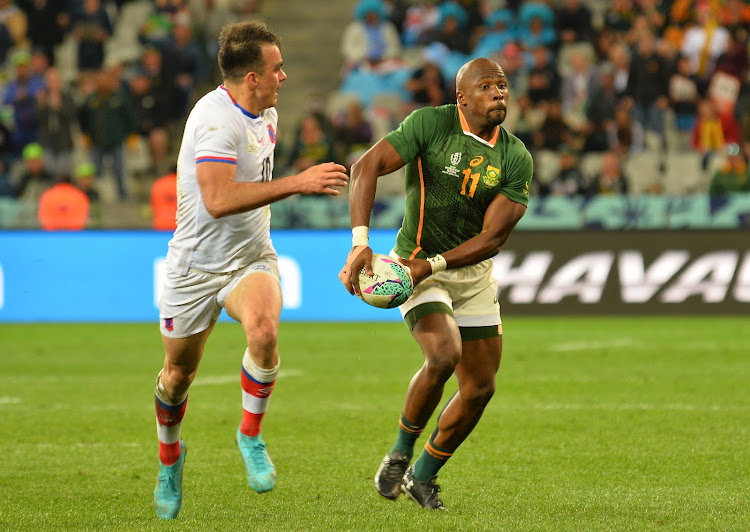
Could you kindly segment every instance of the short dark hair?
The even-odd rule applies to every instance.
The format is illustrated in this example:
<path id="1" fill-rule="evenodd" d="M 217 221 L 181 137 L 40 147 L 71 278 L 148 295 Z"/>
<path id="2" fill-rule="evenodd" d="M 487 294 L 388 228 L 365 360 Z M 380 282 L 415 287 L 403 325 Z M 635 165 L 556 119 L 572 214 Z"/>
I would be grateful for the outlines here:
<path id="1" fill-rule="evenodd" d="M 224 79 L 234 81 L 241 79 L 249 72 L 253 71 L 262 73 L 265 68 L 262 52 L 262 46 L 266 44 L 280 46 L 280 40 L 265 24 L 253 21 L 245 21 L 227 25 L 222 28 L 219 38 L 218 64 Z"/>

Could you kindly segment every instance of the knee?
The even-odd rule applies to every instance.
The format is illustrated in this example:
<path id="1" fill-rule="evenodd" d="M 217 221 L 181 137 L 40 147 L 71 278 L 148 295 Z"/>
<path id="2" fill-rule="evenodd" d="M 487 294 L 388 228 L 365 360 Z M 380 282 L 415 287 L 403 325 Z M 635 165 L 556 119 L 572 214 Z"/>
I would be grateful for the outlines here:
<path id="1" fill-rule="evenodd" d="M 446 381 L 453 373 L 460 360 L 461 356 L 460 350 L 443 350 L 436 354 L 427 354 L 425 368 L 428 374 L 432 375 L 437 380 Z"/>
<path id="2" fill-rule="evenodd" d="M 161 376 L 161 381 L 166 390 L 171 396 L 180 397 L 185 394 L 195 378 L 196 372 L 196 368 L 189 368 L 174 364 L 167 364 L 162 371 Z"/>
<path id="3" fill-rule="evenodd" d="M 462 399 L 467 402 L 472 410 L 483 410 L 493 396 L 496 388 L 494 379 L 487 381 L 474 383 L 471 385 L 460 391 Z"/>
<path id="4" fill-rule="evenodd" d="M 278 325 L 271 319 L 265 317 L 261 317 L 249 326 L 246 331 L 248 346 L 251 352 L 262 357 L 271 357 L 276 350 L 278 334 Z"/>

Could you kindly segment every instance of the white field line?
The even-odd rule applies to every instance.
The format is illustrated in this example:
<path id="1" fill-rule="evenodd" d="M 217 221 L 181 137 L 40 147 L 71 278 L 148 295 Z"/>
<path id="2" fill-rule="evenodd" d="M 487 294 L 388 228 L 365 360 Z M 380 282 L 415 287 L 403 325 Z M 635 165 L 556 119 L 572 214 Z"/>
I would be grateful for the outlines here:
<path id="1" fill-rule="evenodd" d="M 609 340 L 565 342 L 546 346 L 546 350 L 552 352 L 562 352 L 581 351 L 601 349 L 622 349 L 626 348 L 637 349 L 642 349 L 648 345 L 641 342 L 636 342 L 628 338 L 614 338 Z M 679 345 L 680 351 L 715 351 L 720 347 L 729 351 L 745 352 L 750 348 L 750 344 L 746 342 L 729 339 L 725 339 L 720 342 L 694 342 L 690 343 L 684 342 Z"/>
<path id="2" fill-rule="evenodd" d="M 603 377 L 583 376 L 570 376 L 560 375 L 536 376 L 532 375 L 530 376 L 524 376 L 502 377 L 502 382 L 515 383 L 521 382 L 534 383 L 621 383 L 642 384 L 646 381 L 642 378 L 622 376 Z"/>
<path id="3" fill-rule="evenodd" d="M 634 347 L 639 345 L 628 338 L 614 338 L 609 340 L 597 341 L 589 341 L 567 342 L 552 345 L 548 347 L 548 350 L 553 351 L 560 351 L 562 352 L 614 348 Z"/>
<path id="4" fill-rule="evenodd" d="M 83 442 L 61 443 L 42 442 L 44 443 L 38 443 L 34 446 L 39 449 L 46 449 L 50 448 L 61 449 L 74 449 L 123 447 L 126 448 L 140 448 L 144 447 L 144 443 L 134 442 Z"/>
<path id="5" fill-rule="evenodd" d="M 62 382 L 78 382 L 82 380 L 91 381 L 99 381 L 107 377 L 99 375 L 52 376 L 18 375 L 7 377 L 0 376 L 0 382 L 22 383 L 27 381 L 53 383 Z M 192 385 L 193 386 L 202 384 L 207 385 L 223 384 L 240 381 L 240 371 L 235 374 L 222 376 L 204 377 L 198 376 Z M 300 370 L 292 369 L 286 370 L 281 368 L 277 378 L 294 377 L 302 376 L 303 372 Z M 0 404 L 2 404 L 2 397 L 0 397 Z"/>
<path id="6" fill-rule="evenodd" d="M 500 408 L 512 410 L 558 410 L 593 411 L 597 410 L 616 411 L 625 411 L 629 410 L 644 411 L 699 411 L 704 412 L 727 411 L 746 411 L 750 410 L 750 405 L 712 405 L 681 403 L 660 403 L 656 404 L 648 403 L 539 403 L 527 405 L 504 405 Z"/>
<path id="7" fill-rule="evenodd" d="M 191 387 L 199 386 L 222 385 L 232 383 L 240 383 L 240 372 L 230 375 L 211 376 L 203 377 L 197 376 Z M 292 369 L 288 370 L 280 369 L 276 378 L 298 377 L 303 375 L 303 371 Z"/>
<path id="8" fill-rule="evenodd" d="M 0 396 L 0 405 L 18 404 L 22 402 L 21 398 L 17 397 L 5 396 Z"/>
<path id="9" fill-rule="evenodd" d="M 222 385 L 227 384 L 240 384 L 240 374 L 234 374 L 232 375 L 215 376 L 203 377 L 204 378 L 197 377 L 191 387 L 200 386 Z M 81 409 L 87 410 L 118 410 L 124 406 L 118 403 L 110 404 L 100 404 L 93 406 L 88 406 Z M 0 407 L 8 405 L 18 405 L 22 404 L 22 399 L 18 397 L 6 396 L 0 396 Z M 299 370 L 280 370 L 276 378 L 285 378 L 302 376 L 303 372 Z M 69 408 L 69 405 L 60 405 L 59 408 Z M 52 409 L 57 408 L 53 405 Z"/>

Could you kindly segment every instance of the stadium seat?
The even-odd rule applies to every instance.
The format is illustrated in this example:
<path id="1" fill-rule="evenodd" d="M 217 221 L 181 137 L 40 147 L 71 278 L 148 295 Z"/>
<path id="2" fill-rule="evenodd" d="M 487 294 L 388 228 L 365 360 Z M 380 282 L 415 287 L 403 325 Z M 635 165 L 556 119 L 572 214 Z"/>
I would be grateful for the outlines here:
<path id="1" fill-rule="evenodd" d="M 392 116 L 397 116 L 395 117 L 401 116 L 405 100 L 398 94 L 396 93 L 386 93 L 377 95 L 371 100 L 371 108 L 383 108 Z"/>
<path id="2" fill-rule="evenodd" d="M 359 102 L 360 98 L 355 94 L 338 91 L 330 92 L 325 104 L 326 112 L 327 116 L 332 117 L 344 114 L 352 103 Z"/>
<path id="3" fill-rule="evenodd" d="M 59 71 L 64 84 L 70 84 L 77 81 L 77 46 L 76 42 L 70 34 L 55 49 L 55 64 Z"/>
<path id="4" fill-rule="evenodd" d="M 424 46 L 414 46 L 412 47 L 403 48 L 400 56 L 398 57 L 402 60 L 407 64 L 409 68 L 416 69 L 421 67 L 424 63 Z"/>
<path id="5" fill-rule="evenodd" d="M 540 182 L 547 183 L 555 177 L 559 171 L 560 167 L 560 159 L 558 154 L 551 150 L 539 150 L 534 155 L 534 168 L 535 172 L 534 177 L 540 181 Z"/>
<path id="6" fill-rule="evenodd" d="M 0 198 L 0 229 L 12 229 L 17 227 L 17 221 L 18 215 L 21 209 L 21 202 L 12 198 Z"/>
<path id="7" fill-rule="evenodd" d="M 662 184 L 662 178 L 658 170 L 659 162 L 657 157 L 653 152 L 645 151 L 628 155 L 623 164 L 624 173 L 628 180 L 630 194 L 636 195 L 644 193 L 652 186 L 657 186 Z"/>
<path id="8" fill-rule="evenodd" d="M 707 193 L 709 181 L 701 165 L 702 158 L 701 154 L 693 152 L 686 153 L 669 153 L 666 162 L 666 170 L 664 178 L 664 193 L 671 195 L 680 196 L 688 194 L 701 193 Z"/>
<path id="9" fill-rule="evenodd" d="M 570 57 L 573 53 L 578 52 L 583 53 L 589 60 L 589 64 L 596 64 L 597 55 L 593 45 L 588 42 L 578 42 L 570 44 L 564 45 L 560 48 L 558 58 L 558 71 L 561 76 L 564 76 L 571 73 Z"/>
<path id="10" fill-rule="evenodd" d="M 592 179 L 599 174 L 602 165 L 603 153 L 586 153 L 580 158 L 579 167 L 583 176 L 588 179 Z"/>
<path id="11" fill-rule="evenodd" d="M 372 128 L 372 139 L 380 139 L 382 138 L 396 127 L 398 123 L 397 119 L 398 115 L 393 115 L 386 107 L 374 107 L 368 114 L 368 120 Z"/>

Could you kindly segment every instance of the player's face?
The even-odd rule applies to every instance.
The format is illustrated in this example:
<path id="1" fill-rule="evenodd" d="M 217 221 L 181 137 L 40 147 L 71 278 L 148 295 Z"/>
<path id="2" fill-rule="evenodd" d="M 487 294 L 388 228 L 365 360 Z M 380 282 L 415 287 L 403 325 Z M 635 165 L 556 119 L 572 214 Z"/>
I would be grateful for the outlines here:
<path id="1" fill-rule="evenodd" d="M 255 94 L 257 99 L 261 104 L 261 110 L 275 106 L 278 98 L 278 90 L 283 82 L 287 77 L 282 68 L 283 63 L 280 51 L 278 47 L 274 45 L 266 45 L 262 48 L 265 68 L 263 74 L 256 74 L 256 81 Z"/>
<path id="2" fill-rule="evenodd" d="M 507 80 L 503 71 L 497 66 L 486 65 L 478 68 L 473 82 L 467 83 L 467 87 L 460 97 L 466 104 L 466 111 L 479 118 L 483 118 L 489 125 L 499 125 L 505 120 L 507 112 L 507 106 L 509 95 Z"/>

